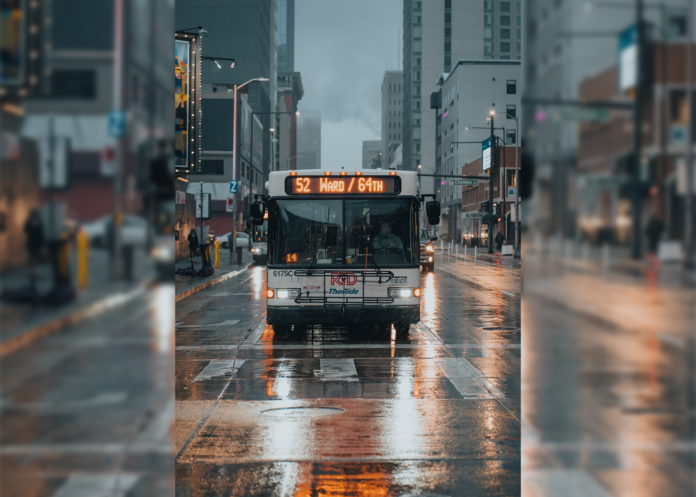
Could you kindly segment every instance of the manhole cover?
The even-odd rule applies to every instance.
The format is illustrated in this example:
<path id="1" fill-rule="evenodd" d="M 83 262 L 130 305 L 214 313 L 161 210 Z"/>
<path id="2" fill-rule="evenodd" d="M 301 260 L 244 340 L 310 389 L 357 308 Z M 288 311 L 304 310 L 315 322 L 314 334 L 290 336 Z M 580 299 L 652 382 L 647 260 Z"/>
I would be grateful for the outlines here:
<path id="1" fill-rule="evenodd" d="M 326 407 L 292 407 L 288 408 L 280 408 L 265 410 L 261 413 L 268 416 L 283 417 L 312 417 L 329 415 L 344 412 L 344 410 L 340 408 Z"/>
<path id="2" fill-rule="evenodd" d="M 519 328 L 507 327 L 489 327 L 487 328 L 481 328 L 485 331 L 520 331 L 520 329 Z"/>

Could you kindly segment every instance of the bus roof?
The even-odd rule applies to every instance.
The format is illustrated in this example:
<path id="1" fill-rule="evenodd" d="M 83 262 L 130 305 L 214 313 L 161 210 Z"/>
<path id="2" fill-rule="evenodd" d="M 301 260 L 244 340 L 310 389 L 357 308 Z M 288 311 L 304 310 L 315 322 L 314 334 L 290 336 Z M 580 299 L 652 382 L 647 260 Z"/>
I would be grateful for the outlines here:
<path id="1" fill-rule="evenodd" d="M 365 177 L 384 176 L 398 176 L 401 180 L 401 191 L 399 195 L 405 195 L 414 196 L 418 194 L 418 180 L 417 173 L 413 171 L 374 169 L 354 171 L 314 169 L 304 169 L 306 170 L 288 171 L 281 171 L 271 172 L 266 186 L 271 197 L 286 196 L 285 185 L 285 178 L 289 176 L 322 177 L 326 176 L 335 177 L 345 176 L 350 177 L 361 176 Z"/>

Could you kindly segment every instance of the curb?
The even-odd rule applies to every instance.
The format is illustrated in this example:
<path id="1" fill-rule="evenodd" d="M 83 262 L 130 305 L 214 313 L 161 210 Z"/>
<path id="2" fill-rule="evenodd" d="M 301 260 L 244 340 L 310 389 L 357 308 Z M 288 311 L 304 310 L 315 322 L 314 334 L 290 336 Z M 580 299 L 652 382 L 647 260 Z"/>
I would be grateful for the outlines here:
<path id="1" fill-rule="evenodd" d="M 180 293 L 175 295 L 175 303 L 186 298 L 191 295 L 209 287 L 222 282 L 239 274 L 247 270 L 252 267 L 254 263 L 252 262 L 244 268 L 238 271 L 231 271 L 220 276 L 214 279 L 201 284 L 197 286 L 184 291 Z"/>
<path id="2" fill-rule="evenodd" d="M 112 309 L 128 302 L 137 297 L 146 290 L 152 282 L 148 281 L 129 293 L 118 293 L 107 297 L 59 318 L 53 320 L 45 324 L 39 325 L 5 341 L 0 344 L 0 358 L 4 357 L 13 352 L 31 343 L 37 339 L 48 335 L 106 310 Z"/>

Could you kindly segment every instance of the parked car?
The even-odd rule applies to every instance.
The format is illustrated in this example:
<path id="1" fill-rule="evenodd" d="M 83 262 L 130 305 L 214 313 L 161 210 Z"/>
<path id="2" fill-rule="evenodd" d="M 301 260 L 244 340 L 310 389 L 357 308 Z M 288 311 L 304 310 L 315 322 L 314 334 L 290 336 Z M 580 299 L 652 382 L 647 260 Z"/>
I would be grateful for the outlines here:
<path id="1" fill-rule="evenodd" d="M 121 234 L 122 238 L 122 243 L 130 245 L 138 245 L 143 246 L 147 244 L 148 230 L 148 225 L 147 220 L 141 217 L 132 215 L 124 215 Z M 90 241 L 90 244 L 96 247 L 106 248 L 108 240 L 107 228 L 113 216 L 109 215 L 92 222 L 83 224 L 83 229 Z"/>
<path id="2" fill-rule="evenodd" d="M 250 241 L 250 237 L 247 233 L 241 232 L 237 232 L 236 241 L 238 247 L 249 248 Z M 229 249 L 228 242 L 228 238 L 231 233 L 227 233 L 217 238 L 220 240 L 220 247 L 225 249 Z"/>

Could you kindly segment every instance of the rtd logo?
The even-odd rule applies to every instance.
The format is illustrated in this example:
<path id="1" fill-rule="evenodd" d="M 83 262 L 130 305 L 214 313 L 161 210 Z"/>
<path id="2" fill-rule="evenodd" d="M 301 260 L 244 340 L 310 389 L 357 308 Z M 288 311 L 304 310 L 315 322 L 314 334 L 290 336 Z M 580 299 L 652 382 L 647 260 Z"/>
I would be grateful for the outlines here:
<path id="1" fill-rule="evenodd" d="M 343 286 L 345 281 L 347 286 L 354 286 L 357 282 L 357 277 L 355 274 L 351 274 L 331 273 L 331 286 L 338 285 Z"/>

